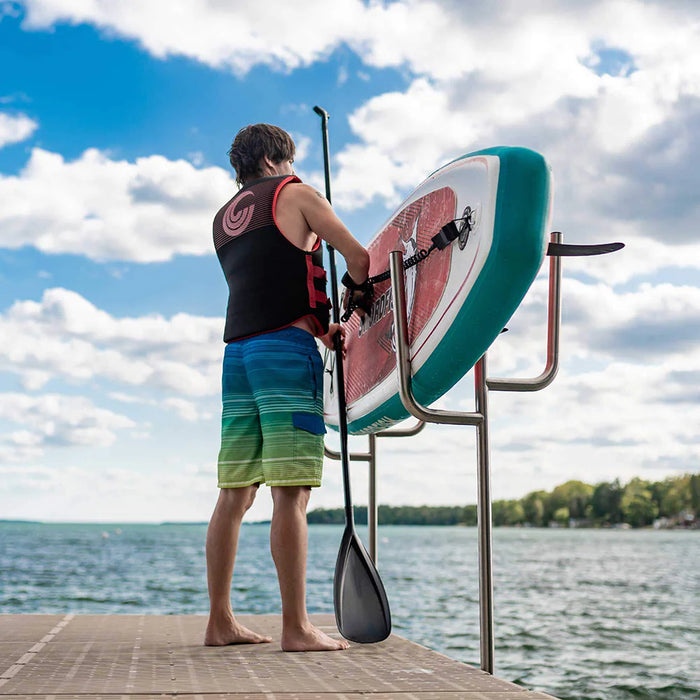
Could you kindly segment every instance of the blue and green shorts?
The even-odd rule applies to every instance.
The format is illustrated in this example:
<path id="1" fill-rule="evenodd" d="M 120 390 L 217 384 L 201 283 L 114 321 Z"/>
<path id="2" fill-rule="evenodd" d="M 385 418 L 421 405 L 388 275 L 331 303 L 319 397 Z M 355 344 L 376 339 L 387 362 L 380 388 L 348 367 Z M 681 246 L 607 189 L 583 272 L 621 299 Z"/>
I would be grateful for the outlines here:
<path id="1" fill-rule="evenodd" d="M 314 337 L 309 333 L 294 326 L 232 342 L 226 346 L 223 363 L 222 386 L 223 409 L 222 414 L 221 447 L 218 459 L 218 488 L 234 488 L 265 482 L 270 486 L 321 486 L 325 426 L 323 419 L 323 365 Z"/>

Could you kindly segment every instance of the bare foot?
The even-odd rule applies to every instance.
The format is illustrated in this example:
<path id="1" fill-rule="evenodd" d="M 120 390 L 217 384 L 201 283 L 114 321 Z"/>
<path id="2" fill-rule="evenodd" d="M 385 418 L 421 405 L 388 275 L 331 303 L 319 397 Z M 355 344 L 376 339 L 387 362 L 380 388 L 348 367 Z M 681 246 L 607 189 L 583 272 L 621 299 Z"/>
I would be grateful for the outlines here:
<path id="1" fill-rule="evenodd" d="M 268 643 L 272 641 L 270 637 L 259 634 L 241 625 L 234 620 L 230 620 L 224 623 L 213 623 L 210 621 L 205 632 L 204 645 L 209 646 L 220 646 L 238 644 L 247 644 Z"/>
<path id="2" fill-rule="evenodd" d="M 283 630 L 281 641 L 281 649 L 286 652 L 303 651 L 322 651 L 343 650 L 349 648 L 349 643 L 343 639 L 334 639 L 309 623 L 303 627 L 288 631 Z"/>

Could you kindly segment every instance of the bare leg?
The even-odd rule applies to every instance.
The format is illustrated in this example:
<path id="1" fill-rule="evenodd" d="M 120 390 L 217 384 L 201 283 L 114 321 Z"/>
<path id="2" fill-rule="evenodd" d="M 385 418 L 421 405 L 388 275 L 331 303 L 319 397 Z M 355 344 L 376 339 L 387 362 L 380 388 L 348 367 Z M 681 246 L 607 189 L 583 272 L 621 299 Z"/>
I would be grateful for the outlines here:
<path id="1" fill-rule="evenodd" d="M 306 512 L 310 491 L 308 487 L 288 486 L 290 487 L 271 487 L 274 506 L 271 528 L 271 550 L 278 574 L 282 602 L 283 624 L 281 646 L 284 651 L 322 651 L 346 649 L 350 645 L 344 640 L 335 640 L 311 624 L 307 614 L 305 598 L 307 549 L 307 527 Z"/>
<path id="2" fill-rule="evenodd" d="M 236 620 L 232 610 L 230 596 L 231 583 L 241 522 L 244 514 L 253 503 L 257 489 L 257 485 L 246 487 L 221 489 L 218 500 L 207 531 L 206 548 L 208 583 L 210 602 L 210 614 L 203 644 L 210 646 L 218 646 L 232 644 L 270 642 L 270 638 L 256 633 L 239 624 Z"/>

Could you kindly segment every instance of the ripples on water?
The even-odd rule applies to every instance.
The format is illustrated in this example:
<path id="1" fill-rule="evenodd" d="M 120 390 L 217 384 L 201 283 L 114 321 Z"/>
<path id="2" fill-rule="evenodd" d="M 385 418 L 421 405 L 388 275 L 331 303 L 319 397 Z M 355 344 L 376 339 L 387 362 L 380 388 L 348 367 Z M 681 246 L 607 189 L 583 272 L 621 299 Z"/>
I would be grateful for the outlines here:
<path id="1" fill-rule="evenodd" d="M 700 697 L 700 573 L 700 532 L 496 529 L 493 542 L 496 633 L 496 674 L 530 688 L 549 692 L 563 700 L 687 700 Z M 205 613 L 208 608 L 204 559 L 205 526 L 79 525 L 0 525 L 0 611 L 6 613 Z M 380 527 L 379 568 L 390 599 L 395 632 L 460 660 L 479 666 L 477 539 L 475 528 Z M 239 613 L 280 613 L 279 595 L 268 543 L 269 527 L 265 525 L 243 526 L 233 586 L 234 605 Z M 310 612 L 332 612 L 332 573 L 343 527 L 317 525 L 310 528 L 308 599 Z"/>

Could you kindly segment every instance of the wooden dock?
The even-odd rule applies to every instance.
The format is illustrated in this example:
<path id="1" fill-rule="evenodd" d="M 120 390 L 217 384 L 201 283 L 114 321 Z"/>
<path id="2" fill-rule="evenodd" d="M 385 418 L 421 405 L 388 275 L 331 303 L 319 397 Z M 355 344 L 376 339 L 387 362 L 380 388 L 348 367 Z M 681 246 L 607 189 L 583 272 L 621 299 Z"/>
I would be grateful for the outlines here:
<path id="1" fill-rule="evenodd" d="M 151 700 L 157 698 L 183 698 L 189 700 L 418 700 L 556 700 L 548 695 L 532 692 L 394 635 L 384 642 L 372 645 L 354 645 L 342 652 L 282 653 L 278 641 L 268 644 L 207 648 L 202 645 L 206 616 L 117 615 L 0 615 L 0 699 L 27 700 Z M 242 623 L 280 640 L 281 617 L 274 615 L 241 616 Z M 334 636 L 338 635 L 332 615 L 313 615 L 314 623 Z"/>

